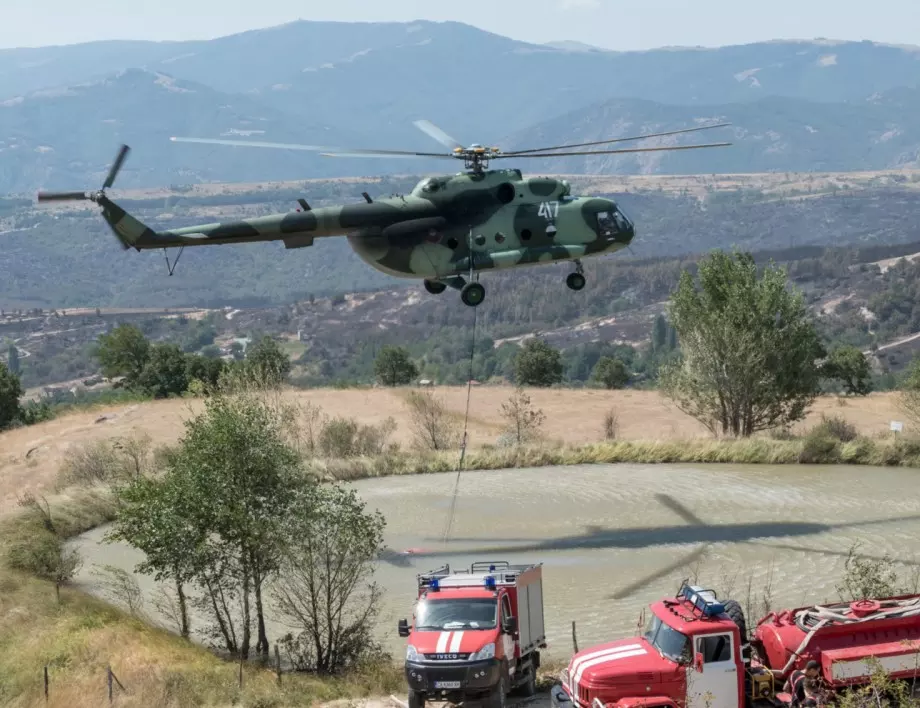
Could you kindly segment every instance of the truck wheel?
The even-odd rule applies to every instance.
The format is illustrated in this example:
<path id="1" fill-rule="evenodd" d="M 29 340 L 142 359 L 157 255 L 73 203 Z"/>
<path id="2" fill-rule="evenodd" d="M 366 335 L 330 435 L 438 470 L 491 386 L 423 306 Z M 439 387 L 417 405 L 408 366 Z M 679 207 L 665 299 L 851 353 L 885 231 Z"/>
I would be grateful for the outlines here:
<path id="1" fill-rule="evenodd" d="M 736 600 L 728 600 L 724 602 L 725 613 L 738 625 L 742 643 L 746 643 L 748 639 L 745 616 L 741 606 Z"/>
<path id="2" fill-rule="evenodd" d="M 493 693 L 489 697 L 487 704 L 490 708 L 506 708 L 506 699 L 508 691 L 508 681 L 507 668 L 502 664 L 500 681 L 498 685 Z"/>
<path id="3" fill-rule="evenodd" d="M 519 695 L 526 697 L 531 697 L 535 695 L 537 691 L 536 686 L 536 668 L 531 664 L 528 668 L 528 675 L 525 681 L 518 688 Z"/>
<path id="4" fill-rule="evenodd" d="M 424 708 L 425 700 L 424 695 L 417 691 L 410 689 L 408 692 L 408 699 L 407 703 L 409 708 Z"/>

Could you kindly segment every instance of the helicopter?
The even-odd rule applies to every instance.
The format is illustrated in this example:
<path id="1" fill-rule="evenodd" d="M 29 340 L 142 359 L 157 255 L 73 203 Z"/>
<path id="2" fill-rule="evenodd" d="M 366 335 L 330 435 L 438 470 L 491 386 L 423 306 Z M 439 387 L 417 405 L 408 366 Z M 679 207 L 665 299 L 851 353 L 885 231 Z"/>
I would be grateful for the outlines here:
<path id="1" fill-rule="evenodd" d="M 731 125 L 723 123 L 624 138 L 505 152 L 498 148 L 473 144 L 464 146 L 428 120 L 418 120 L 414 125 L 450 150 L 446 153 L 336 148 L 308 145 L 173 136 L 170 141 L 313 151 L 327 157 L 436 158 L 463 160 L 465 172 L 423 178 L 408 194 L 374 200 L 364 191 L 362 203 L 313 208 L 302 197 L 295 211 L 241 220 L 154 231 L 106 196 L 131 148 L 122 145 L 101 189 L 91 192 L 38 192 L 38 201 L 90 200 L 96 204 L 124 250 L 180 249 L 173 264 L 166 263 L 171 276 L 185 246 L 223 245 L 281 240 L 287 250 L 312 246 L 316 238 L 345 236 L 355 253 L 370 266 L 390 276 L 423 280 L 424 288 L 434 296 L 454 287 L 465 305 L 475 307 L 483 302 L 486 288 L 478 281 L 481 272 L 568 261 L 574 265 L 565 285 L 577 292 L 586 286 L 582 259 L 620 251 L 633 242 L 635 226 L 614 200 L 590 196 L 572 196 L 569 181 L 550 177 L 524 177 L 520 169 L 488 169 L 493 160 L 672 151 L 728 146 L 732 143 L 597 150 L 576 149 L 712 129 Z"/>

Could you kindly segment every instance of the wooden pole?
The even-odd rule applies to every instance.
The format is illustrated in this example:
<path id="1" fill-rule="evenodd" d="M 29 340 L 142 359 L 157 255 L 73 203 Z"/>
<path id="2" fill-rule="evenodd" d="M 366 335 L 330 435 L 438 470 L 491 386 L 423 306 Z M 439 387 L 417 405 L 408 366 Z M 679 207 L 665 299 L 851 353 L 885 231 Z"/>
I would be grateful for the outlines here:
<path id="1" fill-rule="evenodd" d="M 112 704 L 113 700 L 113 686 L 111 666 L 107 666 L 107 677 L 108 693 L 109 703 Z"/>
<path id="2" fill-rule="evenodd" d="M 280 654 L 279 649 L 277 643 L 276 643 L 274 648 L 275 654 L 276 669 L 278 685 L 281 686 L 282 680 L 282 675 L 280 661 Z"/>
<path id="3" fill-rule="evenodd" d="M 572 638 L 574 650 L 575 653 L 578 653 L 578 647 L 576 629 L 576 622 L 572 620 Z"/>
<path id="4" fill-rule="evenodd" d="M 43 669 L 44 679 L 44 693 L 46 704 L 49 699 L 49 678 L 48 667 L 46 664 Z"/>

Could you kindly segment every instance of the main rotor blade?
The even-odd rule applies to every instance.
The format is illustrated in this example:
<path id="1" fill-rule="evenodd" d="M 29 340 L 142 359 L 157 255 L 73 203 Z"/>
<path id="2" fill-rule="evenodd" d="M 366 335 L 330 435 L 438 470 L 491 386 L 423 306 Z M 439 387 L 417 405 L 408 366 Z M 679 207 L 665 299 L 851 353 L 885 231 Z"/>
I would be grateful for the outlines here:
<path id="1" fill-rule="evenodd" d="M 111 187 L 127 156 L 130 151 L 130 149 L 128 145 L 123 144 L 120 149 L 103 185 L 103 189 L 107 189 Z"/>
<path id="2" fill-rule="evenodd" d="M 40 202 L 53 201 L 84 200 L 90 199 L 85 192 L 82 191 L 78 192 L 39 192 L 36 199 Z"/>
<path id="3" fill-rule="evenodd" d="M 440 153 L 431 153 L 408 151 L 397 151 L 333 147 L 301 144 L 275 143 L 271 142 L 197 138 L 171 137 L 170 140 L 174 142 L 182 142 L 212 144 L 280 149 L 288 149 L 320 152 L 328 156 L 332 154 L 355 156 L 413 156 L 436 157 L 454 157 L 450 154 Z"/>
<path id="4" fill-rule="evenodd" d="M 463 147 L 464 146 L 428 120 L 415 120 L 414 125 L 438 142 L 452 150 Z"/>
<path id="5" fill-rule="evenodd" d="M 501 153 L 496 155 L 490 155 L 488 159 L 517 158 L 522 158 L 572 156 L 637 153 L 684 150 L 729 146 L 733 143 L 714 143 L 701 145 L 640 148 L 622 149 L 602 151 L 581 151 L 550 153 L 538 153 L 516 154 Z"/>
<path id="6" fill-rule="evenodd" d="M 457 159 L 454 155 L 439 153 L 422 153 L 400 152 L 385 152 L 369 151 L 365 152 L 355 151 L 348 151 L 346 152 L 322 152 L 320 156 L 329 157 L 371 158 L 399 158 L 403 159 L 408 158 L 424 157 L 426 158 Z"/>
<path id="7" fill-rule="evenodd" d="M 312 151 L 334 150 L 338 149 L 327 146 L 321 146 L 298 144 L 275 143 L 271 142 L 218 139 L 197 138 L 185 137 L 171 137 L 170 141 L 177 142 L 196 143 L 256 147 L 282 149 L 288 149 Z"/>
<path id="8" fill-rule="evenodd" d="M 679 130 L 664 132 L 606 140 L 582 143 L 516 151 L 502 153 L 506 155 L 520 155 L 530 153 L 541 152 L 551 150 L 574 148 L 606 144 L 674 135 L 712 129 L 720 127 L 730 126 L 732 123 L 720 123 L 711 125 Z"/>

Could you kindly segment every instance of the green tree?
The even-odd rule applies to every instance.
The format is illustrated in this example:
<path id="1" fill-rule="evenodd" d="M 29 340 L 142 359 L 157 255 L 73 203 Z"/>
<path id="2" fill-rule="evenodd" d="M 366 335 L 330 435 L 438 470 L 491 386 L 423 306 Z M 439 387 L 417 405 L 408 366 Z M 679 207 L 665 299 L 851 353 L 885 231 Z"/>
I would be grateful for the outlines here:
<path id="1" fill-rule="evenodd" d="M 418 368 L 410 358 L 408 350 L 402 347 L 385 346 L 380 349 L 374 361 L 374 369 L 377 380 L 385 386 L 395 386 L 409 384 L 418 374 Z"/>
<path id="2" fill-rule="evenodd" d="M 278 611 L 287 625 L 297 627 L 301 632 L 283 641 L 296 667 L 301 670 L 333 675 L 355 667 L 360 661 L 379 659 L 384 652 L 373 636 L 373 624 L 378 614 L 381 589 L 372 579 L 374 563 L 383 547 L 384 516 L 378 511 L 367 513 L 355 490 L 334 484 L 301 488 L 295 496 L 281 535 L 284 540 L 278 580 L 272 585 Z"/>
<path id="3" fill-rule="evenodd" d="M 194 381 L 200 381 L 208 391 L 214 390 L 218 385 L 222 375 L 227 368 L 226 362 L 222 359 L 218 358 L 211 358 L 201 355 L 186 355 L 186 377 L 189 385 Z"/>
<path id="4" fill-rule="evenodd" d="M 563 362 L 560 352 L 539 339 L 533 338 L 526 342 L 516 356 L 514 363 L 514 375 L 515 383 L 519 386 L 549 387 L 562 381 L 563 371 Z"/>
<path id="5" fill-rule="evenodd" d="M 261 338 L 257 343 L 248 347 L 245 360 L 248 371 L 254 380 L 269 385 L 278 386 L 286 379 L 291 369 L 291 363 L 289 358 L 272 338 L 266 335 Z"/>
<path id="6" fill-rule="evenodd" d="M 605 356 L 599 359 L 592 373 L 592 378 L 608 389 L 620 389 L 625 387 L 629 380 L 629 373 L 625 365 L 621 360 Z"/>
<path id="7" fill-rule="evenodd" d="M 826 361 L 822 373 L 825 378 L 839 380 L 848 394 L 864 396 L 872 392 L 871 369 L 867 358 L 858 348 L 851 346 L 843 346 L 835 349 L 831 352 Z"/>
<path id="8" fill-rule="evenodd" d="M 10 372 L 16 375 L 21 375 L 21 368 L 18 350 L 17 346 L 11 342 L 8 349 L 8 363 L 7 365 Z"/>
<path id="9" fill-rule="evenodd" d="M 222 640 L 228 652 L 249 657 L 254 607 L 258 653 L 267 654 L 268 645 L 263 606 L 263 586 L 278 569 L 282 526 L 300 485 L 314 484 L 302 471 L 301 458 L 288 436 L 290 412 L 273 407 L 266 400 L 252 395 L 216 396 L 206 400 L 204 412 L 186 423 L 186 433 L 168 459 L 161 480 L 135 480 L 119 493 L 121 505 L 111 538 L 124 540 L 147 554 L 137 571 L 165 575 L 179 584 L 192 580 L 205 591 L 199 606 L 213 617 L 213 634 Z"/>
<path id="10" fill-rule="evenodd" d="M 701 421 L 714 433 L 744 436 L 801 420 L 818 394 L 820 379 L 819 360 L 826 356 L 801 293 L 788 291 L 785 271 L 770 264 L 759 277 L 757 267 L 751 254 L 714 252 L 699 263 L 699 289 L 690 273 L 684 272 L 670 302 L 671 318 L 681 341 L 681 357 L 661 368 L 660 388 L 683 411 Z"/>
<path id="11" fill-rule="evenodd" d="M 94 356 L 99 360 L 104 375 L 109 378 L 120 377 L 125 377 L 125 387 L 130 388 L 134 387 L 150 356 L 150 343 L 136 326 L 127 324 L 116 326 L 111 332 L 100 335 Z"/>
<path id="12" fill-rule="evenodd" d="M 8 369 L 6 365 L 0 362 L 0 431 L 9 427 L 20 418 L 21 412 L 20 399 L 23 393 L 19 377 Z"/>
<path id="13" fill-rule="evenodd" d="M 163 398 L 173 395 L 179 395 L 187 390 L 189 382 L 186 365 L 186 355 L 176 344 L 155 344 L 150 349 L 149 357 L 133 388 L 141 390 L 155 398 Z"/>

